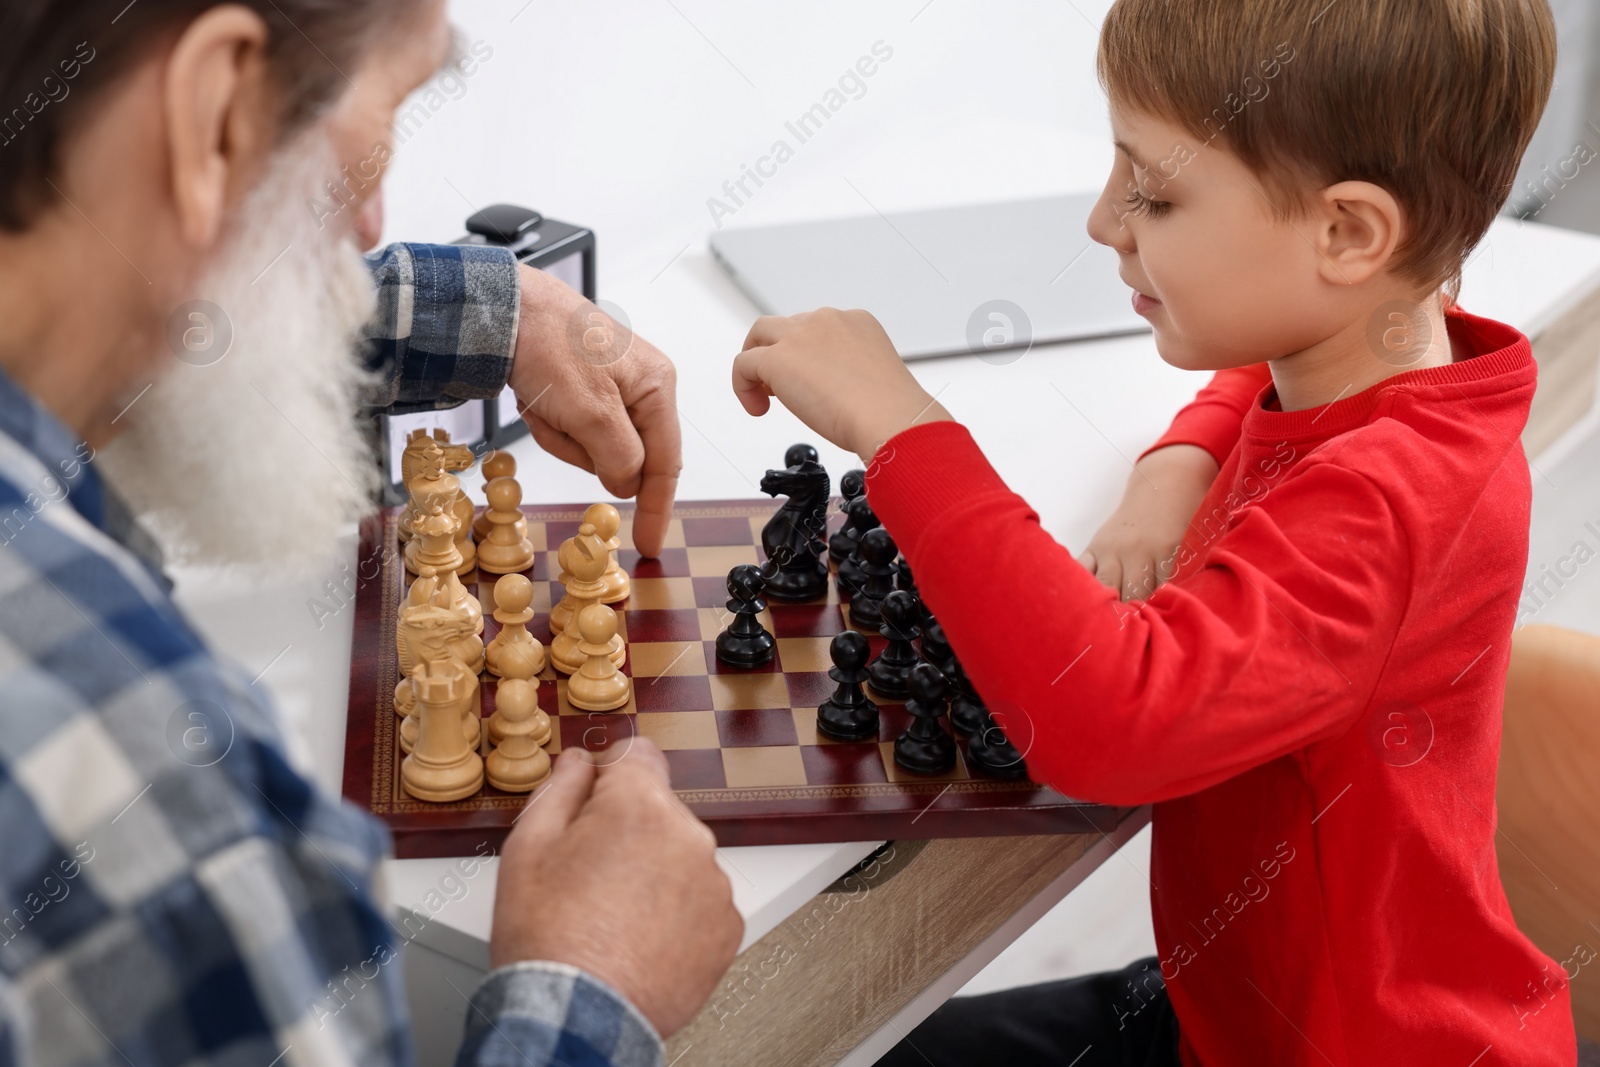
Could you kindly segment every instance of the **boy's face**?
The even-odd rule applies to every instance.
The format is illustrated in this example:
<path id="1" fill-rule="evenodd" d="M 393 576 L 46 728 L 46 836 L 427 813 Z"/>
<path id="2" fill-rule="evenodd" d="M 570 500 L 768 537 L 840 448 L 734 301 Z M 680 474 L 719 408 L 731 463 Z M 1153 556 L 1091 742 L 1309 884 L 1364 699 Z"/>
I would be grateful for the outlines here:
<path id="1" fill-rule="evenodd" d="M 1299 228 L 1271 206 L 1269 193 L 1256 175 L 1216 141 L 1208 145 L 1171 122 L 1112 106 L 1111 123 L 1117 145 L 1115 165 L 1088 224 L 1089 236 L 1119 252 L 1121 278 L 1133 288 L 1136 310 L 1152 323 L 1158 351 L 1166 362 L 1187 369 L 1219 369 L 1246 365 L 1304 350 L 1339 330 L 1339 302 L 1319 275 L 1319 253 Z"/>

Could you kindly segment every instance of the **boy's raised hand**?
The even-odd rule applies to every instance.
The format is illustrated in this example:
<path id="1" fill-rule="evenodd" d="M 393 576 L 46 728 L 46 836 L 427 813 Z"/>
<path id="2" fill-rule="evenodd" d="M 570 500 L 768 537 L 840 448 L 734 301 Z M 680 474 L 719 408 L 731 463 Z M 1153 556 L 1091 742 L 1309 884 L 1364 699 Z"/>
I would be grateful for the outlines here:
<path id="1" fill-rule="evenodd" d="M 826 308 L 789 317 L 766 316 L 756 320 L 733 367 L 733 387 L 745 409 L 754 415 L 766 414 L 773 396 L 816 433 L 870 463 L 878 448 L 889 438 L 917 423 L 949 420 L 952 416 L 914 379 L 876 318 L 864 311 Z"/>

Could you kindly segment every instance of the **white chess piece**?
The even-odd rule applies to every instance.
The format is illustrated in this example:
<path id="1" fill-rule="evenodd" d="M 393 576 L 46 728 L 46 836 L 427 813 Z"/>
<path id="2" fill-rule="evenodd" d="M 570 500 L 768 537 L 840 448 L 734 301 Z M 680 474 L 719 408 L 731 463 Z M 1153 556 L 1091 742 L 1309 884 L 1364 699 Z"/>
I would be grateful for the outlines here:
<path id="1" fill-rule="evenodd" d="M 582 666 L 568 681 L 567 698 L 569 705 L 585 711 L 609 711 L 625 706 L 631 693 L 631 680 L 622 674 L 610 655 L 611 642 L 616 635 L 618 622 L 615 610 L 605 604 L 591 603 L 578 612 L 577 623 L 581 638 L 579 650 L 585 658 Z"/>
<path id="2" fill-rule="evenodd" d="M 494 617 L 501 626 L 500 631 L 489 644 L 487 651 L 487 667 L 490 673 L 499 676 L 505 674 L 500 663 L 509 656 L 527 660 L 530 668 L 529 674 L 536 674 L 543 669 L 546 659 L 544 648 L 529 632 L 527 624 L 534 616 L 531 606 L 534 586 L 526 576 L 518 573 L 503 575 L 494 585 L 495 608 Z"/>
<path id="3" fill-rule="evenodd" d="M 554 735 L 551 717 L 538 706 L 539 680 L 535 679 L 507 679 L 500 682 L 495 691 L 495 712 L 485 722 L 490 743 L 498 745 L 505 737 L 507 719 L 526 718 L 529 724 L 526 731 L 536 745 L 546 745 Z M 523 704 L 527 704 L 526 715 L 523 714 Z"/>
<path id="4" fill-rule="evenodd" d="M 462 799 L 480 790 L 484 781 L 483 760 L 462 735 L 459 707 L 461 688 L 460 675 L 447 663 L 424 663 L 411 679 L 416 690 L 419 725 L 418 736 L 411 752 L 402 763 L 401 780 L 406 791 L 418 799 L 431 802 L 448 802 Z"/>
<path id="5" fill-rule="evenodd" d="M 484 654 L 481 639 L 473 632 L 471 619 L 450 605 L 436 577 L 431 574 L 415 580 L 397 619 L 397 639 L 401 679 L 395 690 L 395 711 L 402 716 L 399 733 L 401 751 L 410 752 L 416 741 L 419 728 L 413 678 L 423 663 L 435 663 L 435 674 L 448 668 L 460 679 L 458 705 L 464 736 L 475 746 L 479 735 L 478 709 L 479 673 L 483 668 Z"/>
<path id="6" fill-rule="evenodd" d="M 491 525 L 489 536 L 478 547 L 477 554 L 478 566 L 485 571 L 496 574 L 506 574 L 523 571 L 533 566 L 535 552 L 531 539 L 518 533 L 517 524 L 523 517 L 520 510 L 521 490 L 517 482 L 510 478 L 497 478 L 490 482 L 486 492 L 488 503 L 487 517 Z"/>
<path id="7" fill-rule="evenodd" d="M 610 561 L 603 578 L 607 589 L 600 599 L 601 603 L 614 604 L 626 599 L 631 592 L 631 579 L 620 563 L 618 556 L 622 542 L 618 535 L 621 521 L 620 514 L 614 506 L 606 503 L 597 503 L 586 509 L 582 521 L 595 527 L 597 535 L 605 541 L 610 554 Z"/>
<path id="8" fill-rule="evenodd" d="M 526 682 L 512 680 L 502 684 L 497 693 L 497 710 L 494 718 L 499 720 L 499 740 L 486 761 L 486 777 L 490 785 L 505 792 L 518 793 L 531 791 L 551 774 L 551 760 L 538 737 L 541 728 L 546 741 L 550 733 L 549 718 L 537 706 L 533 688 Z"/>
<path id="9" fill-rule="evenodd" d="M 515 478 L 517 469 L 515 457 L 509 451 L 498 450 L 487 453 L 483 458 L 481 468 L 486 493 L 490 482 L 499 477 Z M 491 529 L 491 524 L 486 510 L 473 521 L 473 534 L 480 542 L 487 539 Z M 518 516 L 517 531 L 520 537 L 528 538 L 527 518 Z"/>
<path id="10" fill-rule="evenodd" d="M 464 450 L 468 463 L 471 457 L 470 451 L 451 445 L 448 453 L 435 439 L 426 439 L 419 457 L 420 473 L 408 483 L 410 502 L 400 521 L 400 532 L 405 545 L 403 554 L 407 567 L 414 573 L 420 573 L 419 556 L 422 547 L 418 544 L 421 525 L 436 506 L 451 518 L 450 536 L 454 543 L 455 570 L 460 574 L 467 574 L 474 568 L 476 550 L 470 538 L 470 532 L 462 523 L 471 521 L 472 506 L 460 489 L 459 479 L 449 471 L 448 456 Z M 436 546 L 430 553 L 436 557 L 442 553 Z"/>
<path id="11" fill-rule="evenodd" d="M 571 575 L 566 589 L 575 609 L 565 629 L 553 639 L 550 648 L 550 661 L 557 670 L 567 674 L 575 674 L 583 665 L 586 655 L 580 650 L 581 636 L 578 625 L 578 616 L 586 606 L 598 603 L 605 590 L 603 576 L 611 555 L 592 525 L 584 524 L 573 541 L 565 560 Z M 609 643 L 611 660 L 620 667 L 625 658 L 624 639 L 614 631 Z"/>

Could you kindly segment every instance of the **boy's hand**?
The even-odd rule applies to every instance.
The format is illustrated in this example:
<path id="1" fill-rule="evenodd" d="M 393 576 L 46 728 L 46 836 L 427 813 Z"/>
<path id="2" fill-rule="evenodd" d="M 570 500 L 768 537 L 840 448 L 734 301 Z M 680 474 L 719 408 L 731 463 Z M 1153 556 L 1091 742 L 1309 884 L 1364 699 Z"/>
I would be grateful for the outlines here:
<path id="1" fill-rule="evenodd" d="M 753 415 L 766 414 L 773 396 L 811 429 L 835 445 L 857 454 L 868 465 L 883 442 L 916 423 L 950 420 L 950 414 L 925 391 L 907 369 L 879 322 L 866 311 L 827 308 L 790 317 L 765 316 L 755 322 L 733 367 L 733 387 L 743 406 Z"/>
<path id="2" fill-rule="evenodd" d="M 1208 451 L 1192 445 L 1171 445 L 1151 453 L 1136 463 L 1119 506 L 1092 539 L 1078 560 L 1104 584 L 1118 591 L 1123 601 L 1147 598 L 1172 575 L 1174 555 L 1189 524 L 1220 468 Z"/>

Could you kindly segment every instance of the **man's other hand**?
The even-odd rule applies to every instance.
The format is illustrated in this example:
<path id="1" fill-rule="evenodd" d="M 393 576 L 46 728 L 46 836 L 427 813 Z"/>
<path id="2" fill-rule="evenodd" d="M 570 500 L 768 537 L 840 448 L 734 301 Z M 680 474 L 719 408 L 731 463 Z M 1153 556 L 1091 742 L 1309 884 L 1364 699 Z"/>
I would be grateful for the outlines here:
<path id="1" fill-rule="evenodd" d="M 743 922 L 733 903 L 731 885 L 716 861 L 713 836 L 671 792 L 666 759 L 650 741 L 636 736 L 619 757 L 599 766 L 574 749 L 558 757 L 550 780 L 534 795 L 503 846 L 490 945 L 492 968 L 530 959 L 571 964 L 595 976 L 629 1000 L 665 1038 L 686 1024 L 700 1009 L 732 963 L 743 935 Z"/>
<path id="2" fill-rule="evenodd" d="M 596 474 L 607 491 L 621 498 L 638 498 L 632 537 L 643 556 L 655 558 L 663 548 L 682 462 L 680 429 L 675 397 L 676 371 L 667 356 L 553 276 L 525 265 L 521 268 L 522 302 L 514 360 L 509 382 L 536 442 L 555 457 Z"/>

